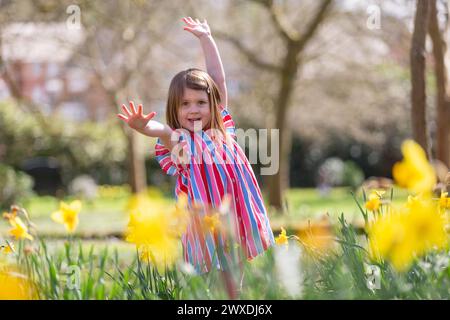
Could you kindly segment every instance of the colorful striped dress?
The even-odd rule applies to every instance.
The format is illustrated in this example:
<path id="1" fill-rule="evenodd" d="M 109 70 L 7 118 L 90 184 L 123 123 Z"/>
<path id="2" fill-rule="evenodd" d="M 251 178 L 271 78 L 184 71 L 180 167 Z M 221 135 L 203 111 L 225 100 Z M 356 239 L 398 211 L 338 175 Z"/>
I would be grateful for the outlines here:
<path id="1" fill-rule="evenodd" d="M 229 200 L 228 221 L 232 231 L 234 246 L 240 248 L 243 255 L 250 260 L 263 252 L 270 246 L 274 244 L 274 237 L 269 222 L 260 189 L 251 166 L 245 154 L 237 142 L 236 138 L 234 122 L 226 108 L 221 107 L 221 113 L 227 135 L 227 139 L 211 137 L 209 131 L 189 132 L 185 130 L 175 130 L 179 134 L 178 145 L 170 152 L 158 139 L 155 149 L 156 158 L 164 172 L 169 175 L 177 177 L 175 192 L 177 198 L 182 193 L 187 193 L 189 207 L 202 207 L 206 210 L 196 210 L 182 238 L 184 260 L 194 266 L 197 272 L 202 273 L 207 272 L 214 266 L 223 270 L 232 259 L 229 254 L 229 233 L 217 235 L 214 230 L 206 230 L 202 225 L 203 218 L 211 212 L 207 208 L 220 208 L 226 194 Z M 226 248 L 225 260 L 218 257 L 218 248 Z M 181 161 L 177 154 L 183 155 L 185 160 Z"/>

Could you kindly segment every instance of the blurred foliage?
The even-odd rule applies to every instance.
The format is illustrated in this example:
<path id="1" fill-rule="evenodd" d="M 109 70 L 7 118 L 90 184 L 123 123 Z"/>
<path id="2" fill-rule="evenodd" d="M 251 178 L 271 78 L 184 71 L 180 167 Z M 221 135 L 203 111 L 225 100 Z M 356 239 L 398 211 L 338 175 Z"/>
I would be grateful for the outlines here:
<path id="1" fill-rule="evenodd" d="M 33 195 L 32 189 L 33 185 L 33 180 L 30 176 L 25 173 L 20 171 L 16 171 L 11 167 L 6 165 L 0 164 L 0 209 L 3 210 L 9 209 L 11 205 L 16 203 L 21 200 L 23 200 Z"/>
<path id="2" fill-rule="evenodd" d="M 290 162 L 291 167 L 290 174 L 290 183 L 291 187 L 308 187 L 317 185 L 317 174 L 320 166 L 327 159 L 333 157 L 339 158 L 346 163 L 344 172 L 345 180 L 343 185 L 355 187 L 362 174 L 363 179 L 372 176 L 378 176 L 391 177 L 391 166 L 402 157 L 397 146 L 397 137 L 392 139 L 387 139 L 385 143 L 376 148 L 371 145 L 355 140 L 351 136 L 347 136 L 337 133 L 325 143 L 318 145 L 316 141 L 301 137 L 295 137 L 293 140 L 293 145 Z M 346 162 L 348 161 L 354 162 L 352 164 Z"/>
<path id="3" fill-rule="evenodd" d="M 348 186 L 355 190 L 361 185 L 364 180 L 364 174 L 360 167 L 352 160 L 348 160 L 344 161 L 339 158 L 335 157 L 331 157 L 326 159 L 319 167 L 317 175 L 317 184 L 323 187 Z"/>
<path id="4" fill-rule="evenodd" d="M 343 183 L 344 186 L 349 186 L 354 190 L 355 190 L 361 185 L 364 180 L 364 174 L 360 167 L 354 162 L 352 161 L 348 160 L 344 162 Z"/>
<path id="5" fill-rule="evenodd" d="M 412 132 L 409 117 L 409 47 L 411 34 L 408 26 L 414 11 L 402 19 L 386 10 L 382 28 L 376 32 L 368 32 L 365 19 L 358 19 L 366 14 L 364 6 L 348 10 L 336 6 L 332 16 L 322 26 L 305 52 L 304 66 L 298 76 L 289 113 L 288 121 L 294 135 L 291 158 L 290 182 L 292 187 L 315 186 L 317 169 L 328 157 L 338 157 L 344 161 L 353 160 L 363 171 L 365 176 L 390 176 L 390 168 L 399 157 L 399 143 Z M 102 66 L 104 84 L 121 98 L 123 93 L 112 79 L 121 79 L 124 72 L 133 71 L 127 88 L 132 96 L 139 96 L 146 108 L 153 109 L 163 116 L 168 84 L 172 76 L 182 69 L 193 67 L 205 68 L 199 47 L 194 38 L 181 30 L 182 23 L 176 18 L 185 15 L 207 18 L 217 42 L 226 71 L 230 110 L 237 126 L 241 128 L 273 128 L 279 82 L 272 72 L 252 65 L 229 41 L 225 41 L 219 34 L 238 35 L 244 46 L 252 50 L 265 63 L 279 63 L 285 55 L 282 43 L 265 8 L 251 1 L 228 0 L 212 5 L 209 0 L 189 1 L 181 7 L 177 2 L 160 0 L 95 2 L 82 0 L 78 2 L 83 14 L 82 22 L 89 40 L 80 49 L 81 57 L 90 59 L 93 64 Z M 39 128 L 29 125 L 25 131 L 37 138 L 4 140 L 4 128 L 0 128 L 0 141 L 9 141 L 7 146 L 0 144 L 0 158 L 16 168 L 23 159 L 40 154 L 51 154 L 56 150 L 64 170 L 64 184 L 83 172 L 90 174 L 101 184 L 119 184 L 126 181 L 125 153 L 122 147 L 123 137 L 117 128 L 109 131 L 109 125 L 81 124 L 76 128 L 61 121 L 52 121 L 52 126 L 65 127 L 56 139 L 42 134 Z M 63 22 L 67 17 L 66 7 L 73 2 L 68 0 L 58 1 L 11 1 L 2 10 L 1 15 L 5 24 L 17 21 Z M 308 16 L 316 9 L 317 1 L 301 1 L 290 0 L 277 3 L 284 21 L 299 29 L 308 24 Z M 161 186 L 165 193 L 171 194 L 174 179 L 164 176 L 154 158 L 146 158 L 147 180 L 150 184 Z M 435 85 L 431 69 L 427 75 L 428 99 L 430 103 L 430 123 L 434 118 Z M 142 56 L 149 38 L 154 45 L 144 63 L 136 69 L 136 56 Z M 109 139 L 102 142 L 100 138 L 105 131 Z M 78 137 L 84 137 L 83 143 L 76 143 Z M 84 65 L 75 59 L 74 66 Z M 96 50 L 87 50 L 91 43 Z M 431 122 L 431 136 L 435 133 Z M 255 175 L 260 172 L 255 164 Z M 409 7 L 405 6 L 405 15 Z"/>
<path id="6" fill-rule="evenodd" d="M 98 123 L 88 122 L 78 123 L 55 117 L 47 122 L 47 127 L 40 126 L 33 115 L 22 112 L 18 106 L 11 102 L 2 101 L 0 105 L 0 161 L 19 170 L 24 160 L 36 157 L 55 157 L 62 167 L 63 182 L 66 184 L 79 174 L 89 174 L 95 178 L 98 183 L 123 181 L 124 163 L 127 154 L 126 145 L 126 139 L 121 129 L 114 123 L 110 122 Z"/>

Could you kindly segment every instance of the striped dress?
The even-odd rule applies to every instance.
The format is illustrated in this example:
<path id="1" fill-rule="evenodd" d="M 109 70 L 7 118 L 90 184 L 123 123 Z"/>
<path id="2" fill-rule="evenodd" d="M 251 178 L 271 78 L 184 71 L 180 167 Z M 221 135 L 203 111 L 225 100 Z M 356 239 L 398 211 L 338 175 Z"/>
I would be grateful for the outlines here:
<path id="1" fill-rule="evenodd" d="M 250 260 L 263 252 L 270 246 L 274 244 L 274 238 L 263 201 L 260 189 L 251 166 L 245 154 L 237 142 L 234 123 L 226 108 L 221 107 L 221 113 L 227 135 L 226 139 L 211 136 L 209 131 L 189 132 L 185 130 L 177 130 L 179 144 L 170 152 L 158 139 L 155 149 L 156 158 L 165 173 L 172 176 L 177 176 L 175 194 L 177 198 L 182 193 L 187 193 L 189 207 L 204 209 L 195 211 L 182 238 L 184 260 L 194 266 L 197 272 L 201 273 L 208 272 L 212 266 L 224 270 L 227 264 L 232 262 L 230 243 L 234 244 L 231 248 L 240 248 L 241 255 Z M 214 229 L 206 230 L 202 225 L 205 216 L 211 212 L 208 208 L 220 208 L 226 196 L 228 200 L 229 208 L 226 218 L 232 232 L 218 234 Z M 217 254 L 225 251 L 225 255 Z M 230 242 L 230 236 L 234 239 Z"/>

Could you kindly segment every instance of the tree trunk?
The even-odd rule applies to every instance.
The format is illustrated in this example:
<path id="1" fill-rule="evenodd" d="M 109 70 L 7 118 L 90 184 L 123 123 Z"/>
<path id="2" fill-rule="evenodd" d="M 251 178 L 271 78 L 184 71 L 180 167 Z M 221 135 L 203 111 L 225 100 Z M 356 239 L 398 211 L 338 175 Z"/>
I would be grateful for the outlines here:
<path id="1" fill-rule="evenodd" d="M 286 117 L 299 65 L 297 58 L 297 53 L 292 47 L 288 47 L 288 51 L 285 65 L 280 74 L 281 79 L 281 83 L 277 100 L 276 111 L 275 128 L 279 130 L 280 155 L 279 158 L 280 162 L 278 172 L 272 176 L 269 186 L 269 204 L 280 211 L 283 207 L 283 191 L 289 187 L 289 161 L 292 143 L 292 132 L 286 123 Z"/>
<path id="2" fill-rule="evenodd" d="M 433 49 L 436 84 L 437 86 L 437 113 L 436 118 L 437 125 L 436 148 L 436 158 L 444 163 L 448 167 L 450 167 L 449 156 L 450 149 L 449 146 L 449 127 L 450 93 L 450 87 L 448 83 L 448 65 L 446 65 L 445 56 L 448 55 L 446 42 L 445 41 L 446 29 L 442 32 L 440 31 L 438 21 L 436 4 L 436 0 L 431 0 L 429 3 L 430 7 L 429 20 L 429 31 L 433 44 Z"/>
<path id="3" fill-rule="evenodd" d="M 128 157 L 129 175 L 129 182 L 131 189 L 133 193 L 138 193 L 143 191 L 147 188 L 146 179 L 145 162 L 143 157 L 138 149 L 138 137 L 136 132 L 130 131 L 127 136 L 129 143 L 129 148 L 130 152 Z"/>
<path id="4" fill-rule="evenodd" d="M 445 41 L 446 29 L 441 33 L 438 22 L 436 4 L 436 0 L 429 1 L 430 6 L 429 23 L 429 33 L 433 42 L 434 70 L 436 78 L 437 94 L 437 109 L 436 119 L 437 126 L 436 143 L 436 158 L 444 163 L 448 167 L 450 166 L 449 159 L 449 122 L 448 124 L 450 105 L 450 87 L 448 83 L 448 66 L 446 63 L 446 55 L 448 57 L 447 45 Z"/>
<path id="5" fill-rule="evenodd" d="M 412 86 L 411 95 L 411 99 L 412 105 L 411 114 L 413 137 L 422 147 L 424 149 L 428 156 L 430 156 L 429 147 L 427 136 L 426 117 L 426 98 L 425 75 L 425 42 L 427 31 L 427 25 L 429 9 L 428 2 L 430 0 L 418 0 L 416 10 L 410 55 L 411 79 Z"/>

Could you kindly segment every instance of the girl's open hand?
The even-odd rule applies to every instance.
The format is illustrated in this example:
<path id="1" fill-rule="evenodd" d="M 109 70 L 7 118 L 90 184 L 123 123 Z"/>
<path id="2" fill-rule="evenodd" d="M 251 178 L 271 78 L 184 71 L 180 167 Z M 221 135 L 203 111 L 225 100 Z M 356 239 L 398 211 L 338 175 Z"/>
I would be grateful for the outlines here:
<path id="1" fill-rule="evenodd" d="M 199 19 L 195 19 L 195 20 L 190 17 L 184 17 L 182 20 L 188 25 L 183 28 L 183 29 L 190 32 L 199 38 L 206 36 L 211 35 L 211 32 L 206 20 L 205 18 L 201 23 Z"/>
<path id="2" fill-rule="evenodd" d="M 142 104 L 139 104 L 137 110 L 136 109 L 133 101 L 129 101 L 130 111 L 123 103 L 122 108 L 124 114 L 120 113 L 116 115 L 125 122 L 130 127 L 140 132 L 143 132 L 148 123 L 156 114 L 156 112 L 152 112 L 147 115 L 143 115 L 143 108 Z"/>

